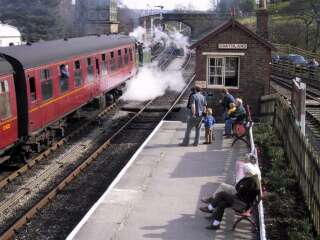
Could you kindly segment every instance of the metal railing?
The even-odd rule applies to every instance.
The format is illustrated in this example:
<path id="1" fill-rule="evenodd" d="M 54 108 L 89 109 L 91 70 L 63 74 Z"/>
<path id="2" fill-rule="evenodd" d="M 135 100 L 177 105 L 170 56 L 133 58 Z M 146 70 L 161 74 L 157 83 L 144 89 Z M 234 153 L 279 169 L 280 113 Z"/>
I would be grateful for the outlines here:
<path id="1" fill-rule="evenodd" d="M 258 205 L 259 221 L 259 228 L 260 240 L 266 240 L 266 234 L 264 218 L 264 211 L 262 199 L 261 199 Z M 256 163 L 258 166 L 259 167 L 257 150 L 255 146 L 252 128 L 253 128 L 253 123 L 252 123 L 249 130 L 249 134 L 251 154 L 254 155 L 257 160 Z M 262 196 L 263 192 L 261 191 L 263 191 L 260 180 L 259 182 L 260 184 L 260 196 Z"/>
<path id="2" fill-rule="evenodd" d="M 273 43 L 273 45 L 277 48 L 277 52 L 280 54 L 286 54 L 284 55 L 292 54 L 296 54 L 301 55 L 307 58 L 307 59 L 311 59 L 315 58 L 319 63 L 320 59 L 320 54 L 316 53 L 314 53 L 310 51 L 296 47 L 292 46 L 288 44 L 281 44 Z"/>

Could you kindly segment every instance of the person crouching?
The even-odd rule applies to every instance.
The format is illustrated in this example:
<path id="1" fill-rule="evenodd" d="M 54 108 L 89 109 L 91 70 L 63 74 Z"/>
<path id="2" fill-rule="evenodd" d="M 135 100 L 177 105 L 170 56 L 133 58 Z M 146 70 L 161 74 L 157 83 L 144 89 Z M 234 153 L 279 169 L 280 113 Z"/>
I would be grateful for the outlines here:
<path id="1" fill-rule="evenodd" d="M 210 108 L 208 108 L 206 112 L 206 114 L 203 121 L 205 125 L 205 140 L 204 144 L 210 144 L 212 143 L 212 139 L 214 139 L 213 134 L 213 127 L 215 123 L 216 122 L 214 117 L 212 115 L 212 109 Z"/>

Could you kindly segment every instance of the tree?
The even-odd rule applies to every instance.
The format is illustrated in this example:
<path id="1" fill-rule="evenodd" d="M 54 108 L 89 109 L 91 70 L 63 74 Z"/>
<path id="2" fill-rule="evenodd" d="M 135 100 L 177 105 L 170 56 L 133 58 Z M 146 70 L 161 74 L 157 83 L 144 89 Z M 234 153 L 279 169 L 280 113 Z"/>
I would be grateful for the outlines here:
<path id="1" fill-rule="evenodd" d="M 291 0 L 289 5 L 287 9 L 286 8 L 287 13 L 294 15 L 294 19 L 300 19 L 304 23 L 305 29 L 305 45 L 306 49 L 309 49 L 310 41 L 310 29 L 314 21 L 314 15 L 311 10 L 309 5 L 308 5 L 306 1 L 302 0 Z"/>
<path id="2" fill-rule="evenodd" d="M 20 1 L 4 0 L 0 0 L 1 9 L 0 16 L 1 21 L 12 25 L 17 27 L 21 31 L 22 35 L 25 40 L 30 41 L 46 40 L 51 39 L 60 38 L 62 33 L 62 24 L 59 17 L 59 8 L 60 0 L 28 0 Z"/>
<path id="3" fill-rule="evenodd" d="M 313 51 L 315 52 L 317 51 L 319 47 L 320 29 L 320 1 L 318 0 L 290 0 L 290 4 L 288 9 L 290 13 L 302 20 L 304 23 L 306 28 L 305 33 L 306 31 L 305 43 L 306 41 L 306 47 L 309 48 L 310 36 L 310 28 L 312 27 L 312 23 L 316 25 L 316 32 L 314 38 Z"/>
<path id="4" fill-rule="evenodd" d="M 256 4 L 255 0 L 240 0 L 239 6 L 240 10 L 244 13 L 249 13 L 254 11 Z"/>

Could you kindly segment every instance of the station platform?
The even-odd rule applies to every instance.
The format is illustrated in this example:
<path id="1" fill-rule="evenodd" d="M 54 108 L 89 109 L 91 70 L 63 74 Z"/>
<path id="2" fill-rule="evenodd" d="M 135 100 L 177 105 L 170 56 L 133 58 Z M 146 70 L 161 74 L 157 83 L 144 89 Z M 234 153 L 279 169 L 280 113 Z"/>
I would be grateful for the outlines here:
<path id="1" fill-rule="evenodd" d="M 210 195 L 217 189 L 220 183 L 225 182 L 233 184 L 235 180 L 235 165 L 237 159 L 243 159 L 244 155 L 249 151 L 244 143 L 238 142 L 231 148 L 232 139 L 223 139 L 223 124 L 215 124 L 215 141 L 210 145 L 201 144 L 196 147 L 191 145 L 187 147 L 179 146 L 182 141 L 185 132 L 186 124 L 178 121 L 164 121 L 145 142 L 105 193 L 70 234 L 66 239 L 83 240 L 92 239 L 97 240 L 116 239 L 125 240 L 152 239 L 175 240 L 209 240 L 255 239 L 255 235 L 252 231 L 251 225 L 245 221 L 241 222 L 235 231 L 231 231 L 235 216 L 233 210 L 227 209 L 220 229 L 216 231 L 204 229 L 211 222 L 204 218 L 206 214 L 200 211 L 199 207 L 204 206 L 199 199 Z M 193 141 L 193 131 L 190 139 Z"/>

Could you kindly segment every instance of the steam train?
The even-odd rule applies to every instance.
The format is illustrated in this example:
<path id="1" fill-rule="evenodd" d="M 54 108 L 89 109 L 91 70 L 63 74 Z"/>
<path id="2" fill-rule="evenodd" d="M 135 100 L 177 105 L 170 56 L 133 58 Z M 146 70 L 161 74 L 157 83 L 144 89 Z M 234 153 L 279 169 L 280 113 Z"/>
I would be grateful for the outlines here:
<path id="1" fill-rule="evenodd" d="M 122 35 L 101 35 L 34 43 L 21 46 L 15 46 L 0 48 L 0 163 L 8 160 L 14 151 L 18 151 L 24 154 L 40 151 L 43 145 L 48 145 L 55 136 L 63 134 L 68 116 L 95 99 L 99 99 L 102 104 L 110 97 L 118 93 L 126 80 L 130 78 L 136 73 L 135 54 L 135 39 Z"/>

